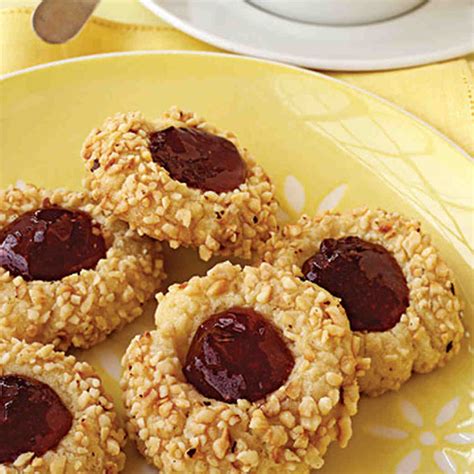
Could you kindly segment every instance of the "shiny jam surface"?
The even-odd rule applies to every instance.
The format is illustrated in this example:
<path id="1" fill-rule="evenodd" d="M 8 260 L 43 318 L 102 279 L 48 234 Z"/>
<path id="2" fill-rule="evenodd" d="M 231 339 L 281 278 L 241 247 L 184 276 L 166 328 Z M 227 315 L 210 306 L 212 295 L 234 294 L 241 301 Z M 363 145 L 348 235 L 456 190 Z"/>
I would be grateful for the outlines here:
<path id="1" fill-rule="evenodd" d="M 185 366 L 183 370 L 186 379 L 204 396 L 229 403 L 234 403 L 239 399 L 245 399 L 252 402 L 263 398 L 268 394 L 276 390 L 285 383 L 294 366 L 293 356 L 276 328 L 260 314 L 249 308 L 233 308 L 212 316 L 199 327 L 194 336 L 186 358 Z"/>
<path id="2" fill-rule="evenodd" d="M 191 187 L 206 191 L 213 191 L 217 193 L 232 191 L 245 181 L 246 175 L 246 166 L 237 149 L 233 143 L 226 139 L 194 128 L 179 128 L 171 127 L 164 130 L 155 132 L 150 135 L 150 149 L 153 160 L 165 168 L 173 179 L 184 183 Z"/>
<path id="3" fill-rule="evenodd" d="M 0 376 L 0 464 L 14 462 L 19 455 L 26 452 L 34 452 L 36 456 L 41 456 L 47 451 L 56 447 L 61 440 L 69 431 L 72 425 L 73 417 L 56 393 L 47 384 L 19 375 Z"/>
<path id="4" fill-rule="evenodd" d="M 395 259 L 383 246 L 365 241 L 357 237 L 352 236 L 338 239 L 326 239 L 321 243 L 319 252 L 309 259 L 303 264 L 302 271 L 305 279 L 317 284 L 342 300 L 342 304 L 348 316 L 352 330 L 375 332 L 385 331 L 394 327 L 399 321 L 409 304 L 409 292 L 403 272 Z"/>
<path id="5" fill-rule="evenodd" d="M 58 280 L 66 276 L 84 269 L 94 268 L 98 261 L 106 255 L 106 246 L 98 224 L 94 224 L 88 214 L 81 211 L 72 211 L 57 207 L 45 207 L 24 214 L 8 225 L 0 230 L 0 265 L 14 276 L 21 276 L 26 280 L 40 280 L 49 281 Z"/>

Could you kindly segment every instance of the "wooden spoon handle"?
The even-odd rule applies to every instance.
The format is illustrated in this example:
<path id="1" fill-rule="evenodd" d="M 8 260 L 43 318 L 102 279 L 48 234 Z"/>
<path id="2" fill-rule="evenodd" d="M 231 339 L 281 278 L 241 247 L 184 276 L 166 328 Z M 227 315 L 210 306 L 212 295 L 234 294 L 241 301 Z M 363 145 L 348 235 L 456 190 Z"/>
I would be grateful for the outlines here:
<path id="1" fill-rule="evenodd" d="M 38 6 L 33 14 L 32 23 L 34 29 L 38 36 L 48 43 L 57 44 L 67 42 L 79 32 L 93 12 L 100 0 L 43 0 Z"/>

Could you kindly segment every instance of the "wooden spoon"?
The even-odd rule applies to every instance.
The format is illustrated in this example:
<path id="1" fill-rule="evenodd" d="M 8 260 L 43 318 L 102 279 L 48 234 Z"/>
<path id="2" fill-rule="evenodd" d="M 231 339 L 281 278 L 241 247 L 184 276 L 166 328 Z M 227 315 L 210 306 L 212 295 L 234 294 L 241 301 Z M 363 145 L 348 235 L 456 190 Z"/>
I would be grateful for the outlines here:
<path id="1" fill-rule="evenodd" d="M 32 24 L 35 31 L 40 38 L 49 43 L 56 44 L 65 43 L 79 33 L 79 32 L 93 12 L 100 0 L 43 0 L 34 11 L 32 19 Z"/>

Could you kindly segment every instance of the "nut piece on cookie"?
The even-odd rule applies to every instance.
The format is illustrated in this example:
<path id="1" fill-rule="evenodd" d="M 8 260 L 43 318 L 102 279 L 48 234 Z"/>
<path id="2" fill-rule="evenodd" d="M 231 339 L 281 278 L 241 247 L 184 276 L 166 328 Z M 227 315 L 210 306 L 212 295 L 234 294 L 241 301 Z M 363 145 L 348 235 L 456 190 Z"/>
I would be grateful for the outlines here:
<path id="1" fill-rule="evenodd" d="M 247 151 L 240 146 L 234 134 L 219 130 L 194 114 L 173 108 L 155 122 L 147 120 L 139 112 L 120 114 L 106 120 L 100 128 L 93 130 L 84 143 L 82 153 L 88 173 L 84 185 L 103 209 L 126 222 L 140 233 L 168 243 L 173 249 L 181 246 L 198 248 L 200 257 L 207 261 L 214 255 L 248 258 L 258 249 L 276 227 L 277 204 L 274 195 L 274 187 L 261 167 L 257 165 Z"/>
<path id="2" fill-rule="evenodd" d="M 454 290 L 453 275 L 431 243 L 429 236 L 422 233 L 418 222 L 383 210 L 358 209 L 351 212 L 327 212 L 312 219 L 304 215 L 296 224 L 288 225 L 269 240 L 263 255 L 263 260 L 293 273 L 324 288 L 341 300 L 350 321 L 351 328 L 361 338 L 363 355 L 371 358 L 371 368 L 360 381 L 361 391 L 374 397 L 388 390 L 397 390 L 414 372 L 425 373 L 443 365 L 459 351 L 464 330 L 461 319 L 461 304 Z"/>
<path id="3" fill-rule="evenodd" d="M 87 348 L 103 340 L 108 334 L 141 315 L 143 304 L 155 294 L 164 278 L 163 263 L 160 244 L 151 239 L 138 237 L 122 222 L 104 217 L 100 209 L 90 202 L 86 194 L 61 190 L 49 191 L 27 185 L 20 188 L 12 187 L 0 191 L 0 338 L 9 339 L 15 337 L 30 342 L 53 343 L 56 347 L 64 350 L 71 346 Z"/>
<path id="4" fill-rule="evenodd" d="M 29 344 L 13 338 L 9 341 L 0 341 L 0 429 L 0 472 L 7 474 L 37 474 L 108 473 L 113 474 L 121 471 L 126 463 L 123 449 L 125 442 L 125 433 L 120 427 L 110 398 L 104 393 L 101 381 L 90 365 L 55 351 L 53 345 Z"/>
<path id="5" fill-rule="evenodd" d="M 359 395 L 357 377 L 363 374 L 369 360 L 358 357 L 359 341 L 351 332 L 344 311 L 336 299 L 324 290 L 264 263 L 259 268 L 235 266 L 226 262 L 213 267 L 205 277 L 193 277 L 186 283 L 173 285 L 165 296 L 161 295 L 155 317 L 157 329 L 134 339 L 123 358 L 124 371 L 121 383 L 129 419 L 129 432 L 144 456 L 163 472 L 308 472 L 323 465 L 323 458 L 329 444 L 336 439 L 344 447 L 352 435 L 351 418 L 356 412 Z"/>

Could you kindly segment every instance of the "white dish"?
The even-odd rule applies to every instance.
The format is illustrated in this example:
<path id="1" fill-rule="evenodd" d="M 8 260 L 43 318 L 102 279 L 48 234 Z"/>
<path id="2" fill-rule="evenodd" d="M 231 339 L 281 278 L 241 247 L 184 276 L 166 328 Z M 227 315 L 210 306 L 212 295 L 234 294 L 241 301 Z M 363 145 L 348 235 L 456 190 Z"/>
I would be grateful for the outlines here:
<path id="1" fill-rule="evenodd" d="M 243 0 L 139 0 L 149 9 L 164 20 L 186 33 L 203 41 L 226 50 L 318 69 L 339 70 L 383 70 L 425 64 L 461 56 L 474 51 L 474 2 L 470 0 L 432 0 L 405 14 L 383 22 L 354 26 L 325 26 L 305 23 L 283 18 L 260 9 Z"/>
<path id="2" fill-rule="evenodd" d="M 265 10 L 282 16 L 286 18 L 323 25 L 352 25 L 365 24 L 389 19 L 405 13 L 417 7 L 427 0 L 308 0 L 247 0 L 248 2 Z"/>

